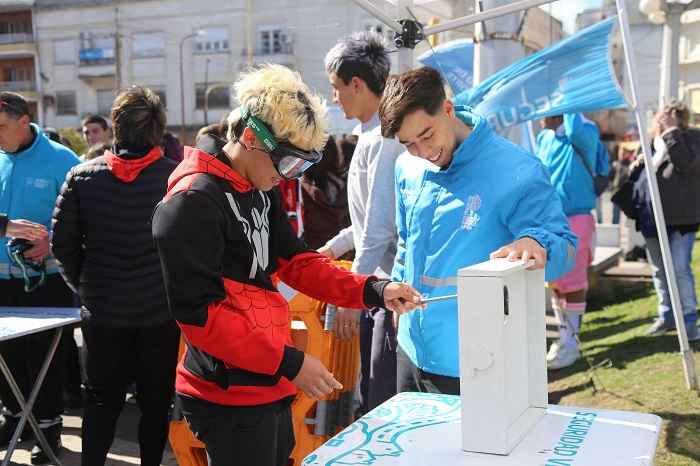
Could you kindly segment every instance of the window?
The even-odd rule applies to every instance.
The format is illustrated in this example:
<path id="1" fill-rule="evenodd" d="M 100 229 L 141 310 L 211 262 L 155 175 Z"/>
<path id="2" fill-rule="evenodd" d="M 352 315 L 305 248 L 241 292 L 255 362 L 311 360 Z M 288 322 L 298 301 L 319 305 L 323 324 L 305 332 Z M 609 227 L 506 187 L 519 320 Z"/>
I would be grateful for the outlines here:
<path id="1" fill-rule="evenodd" d="M 4 35 L 7 34 L 32 34 L 32 27 L 31 22 L 27 20 L 17 19 L 6 21 L 0 21 L 0 34 Z"/>
<path id="2" fill-rule="evenodd" d="M 372 31 L 377 33 L 386 39 L 387 43 L 393 43 L 394 39 L 394 33 L 393 29 L 389 28 L 384 24 L 376 20 L 366 19 L 363 23 L 363 29 L 368 31 Z"/>
<path id="3" fill-rule="evenodd" d="M 75 63 L 75 42 L 72 40 L 57 40 L 53 42 L 54 58 L 54 64 L 70 64 Z"/>
<path id="4" fill-rule="evenodd" d="M 151 89 L 159 98 L 163 106 L 167 108 L 166 97 L 166 93 L 164 88 L 158 87 L 151 87 Z"/>
<path id="5" fill-rule="evenodd" d="M 197 53 L 212 53 L 229 52 L 229 32 L 227 28 L 212 28 L 210 29 L 206 29 L 203 37 L 195 37 L 195 48 Z"/>
<path id="6" fill-rule="evenodd" d="M 115 60 L 115 44 L 114 37 L 109 36 L 93 37 L 91 32 L 83 31 L 83 38 L 81 42 L 81 49 L 79 53 L 80 66 L 87 66 L 110 65 L 114 64 Z"/>
<path id="7" fill-rule="evenodd" d="M 34 69 L 32 68 L 17 68 L 15 71 L 15 81 L 25 81 L 32 82 L 35 80 Z"/>
<path id="8" fill-rule="evenodd" d="M 208 109 L 215 108 L 230 108 L 229 87 L 227 86 L 223 86 L 221 87 L 215 88 L 209 93 L 208 102 Z M 199 84 L 196 84 L 196 108 L 201 109 L 205 108 L 204 102 L 205 98 L 205 93 L 208 85 L 203 83 Z"/>
<path id="9" fill-rule="evenodd" d="M 97 90 L 97 112 L 99 115 L 110 116 L 114 100 L 114 94 L 112 90 Z"/>
<path id="10" fill-rule="evenodd" d="M 132 54 L 134 58 L 162 57 L 165 56 L 165 37 L 163 32 L 152 32 L 150 33 L 137 33 L 132 35 Z"/>
<path id="11" fill-rule="evenodd" d="M 76 95 L 74 91 L 66 91 L 62 92 L 56 92 L 56 115 L 76 115 Z"/>
<path id="12" fill-rule="evenodd" d="M 270 28 L 260 30 L 261 52 L 262 54 L 266 54 L 281 53 L 283 49 L 283 45 L 281 39 L 282 32 L 281 28 Z"/>

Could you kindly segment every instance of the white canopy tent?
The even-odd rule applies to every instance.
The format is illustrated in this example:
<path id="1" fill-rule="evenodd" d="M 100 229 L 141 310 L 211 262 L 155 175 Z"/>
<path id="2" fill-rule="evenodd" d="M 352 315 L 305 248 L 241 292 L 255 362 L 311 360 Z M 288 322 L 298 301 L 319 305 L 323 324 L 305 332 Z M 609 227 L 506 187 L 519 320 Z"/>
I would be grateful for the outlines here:
<path id="1" fill-rule="evenodd" d="M 670 293 L 672 307 L 678 331 L 678 336 L 688 389 L 700 391 L 692 350 L 689 345 L 685 327 L 677 284 L 657 182 L 653 167 L 650 144 L 643 111 L 638 104 L 641 100 L 639 94 L 639 87 L 631 41 L 626 6 L 623 0 L 616 0 L 620 28 L 622 35 L 626 65 L 631 84 L 632 96 L 627 98 L 636 116 L 641 142 L 644 149 L 645 166 L 657 230 L 661 246 L 663 261 Z M 397 0 L 397 11 L 400 16 L 404 11 L 406 19 L 396 20 L 379 9 L 367 0 L 352 0 L 359 6 L 374 16 L 396 32 L 395 42 L 398 49 L 398 58 L 399 70 L 409 69 L 413 63 L 413 49 L 416 44 L 430 35 L 477 23 L 552 2 L 554 0 L 524 0 L 435 25 L 422 27 L 415 19 L 412 10 L 414 0 Z"/>

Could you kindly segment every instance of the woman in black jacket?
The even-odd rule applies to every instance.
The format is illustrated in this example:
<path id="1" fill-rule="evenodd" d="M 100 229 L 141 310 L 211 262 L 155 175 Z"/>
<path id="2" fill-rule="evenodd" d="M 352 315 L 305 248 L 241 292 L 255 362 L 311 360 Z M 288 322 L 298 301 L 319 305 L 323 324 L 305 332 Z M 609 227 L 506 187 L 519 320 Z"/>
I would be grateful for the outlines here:
<path id="1" fill-rule="evenodd" d="M 700 331 L 697 326 L 698 317 L 694 275 L 691 267 L 692 251 L 697 233 L 700 228 L 700 130 L 689 127 L 690 112 L 685 104 L 674 99 L 655 114 L 652 131 L 653 165 L 656 177 L 684 321 L 688 341 L 700 341 Z M 677 328 L 670 300 L 670 293 L 661 253 L 661 248 L 650 200 L 646 171 L 642 171 L 643 156 L 639 156 L 633 164 L 630 179 L 634 183 L 633 196 L 637 228 L 645 236 L 647 257 L 653 272 L 653 280 L 658 296 L 658 316 L 645 334 L 661 334 Z"/>

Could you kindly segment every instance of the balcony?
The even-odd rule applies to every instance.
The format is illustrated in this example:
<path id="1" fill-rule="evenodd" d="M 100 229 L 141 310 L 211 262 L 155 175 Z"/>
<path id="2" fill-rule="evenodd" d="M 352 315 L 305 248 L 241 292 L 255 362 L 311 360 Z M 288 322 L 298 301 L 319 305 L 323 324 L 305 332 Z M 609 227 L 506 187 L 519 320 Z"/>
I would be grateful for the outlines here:
<path id="1" fill-rule="evenodd" d="M 23 43 L 28 44 L 33 44 L 34 40 L 32 34 L 28 33 L 12 33 L 10 34 L 0 34 L 0 45 L 9 44 L 19 44 Z"/>
<path id="2" fill-rule="evenodd" d="M 18 57 L 36 54 L 37 48 L 32 34 L 24 33 L 15 33 L 11 34 L 0 34 L 0 55 L 4 58 L 9 58 Z"/>
<path id="3" fill-rule="evenodd" d="M 0 81 L 0 91 L 9 91 L 21 93 L 26 92 L 36 92 L 36 83 L 32 81 Z"/>
<path id="4" fill-rule="evenodd" d="M 295 59 L 292 47 L 287 47 L 275 51 L 271 51 L 268 49 L 258 48 L 254 48 L 252 60 L 254 65 L 257 65 L 265 63 L 277 63 L 288 67 L 294 70 L 295 64 Z M 247 49 L 243 48 L 241 54 L 243 58 L 247 57 Z"/>
<path id="5" fill-rule="evenodd" d="M 79 51 L 79 79 L 91 79 L 105 77 L 113 77 L 116 73 L 115 57 L 114 48 L 106 48 L 102 49 L 83 49 Z"/>
<path id="6" fill-rule="evenodd" d="M 272 56 L 276 56 L 280 55 L 284 56 L 293 55 L 293 46 L 283 46 L 281 47 L 276 47 L 273 49 L 269 48 L 257 47 L 253 48 L 253 56 L 264 56 L 268 58 Z M 243 48 L 241 54 L 243 56 L 247 56 L 248 52 L 248 48 Z"/>

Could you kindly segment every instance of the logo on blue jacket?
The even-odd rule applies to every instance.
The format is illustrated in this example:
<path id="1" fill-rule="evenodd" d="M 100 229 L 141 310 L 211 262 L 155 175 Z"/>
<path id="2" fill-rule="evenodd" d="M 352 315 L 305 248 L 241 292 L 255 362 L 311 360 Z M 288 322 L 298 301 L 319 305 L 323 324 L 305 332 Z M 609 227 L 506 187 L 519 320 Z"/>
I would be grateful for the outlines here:
<path id="1" fill-rule="evenodd" d="M 464 215 L 462 220 L 461 229 L 471 230 L 477 226 L 480 216 L 475 212 L 482 206 L 482 200 L 479 195 L 473 195 L 468 198 L 466 206 Z"/>

